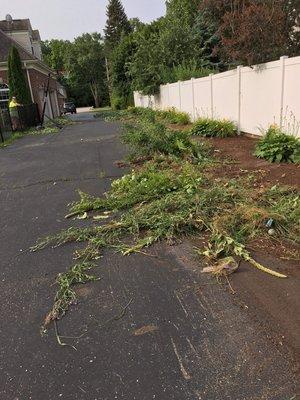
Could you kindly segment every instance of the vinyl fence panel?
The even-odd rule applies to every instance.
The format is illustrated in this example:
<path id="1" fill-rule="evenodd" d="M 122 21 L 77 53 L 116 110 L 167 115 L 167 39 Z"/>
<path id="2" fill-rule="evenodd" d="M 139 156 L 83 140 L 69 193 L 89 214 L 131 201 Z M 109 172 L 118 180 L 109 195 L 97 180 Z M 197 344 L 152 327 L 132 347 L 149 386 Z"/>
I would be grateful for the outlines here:
<path id="1" fill-rule="evenodd" d="M 239 98 L 238 93 L 238 76 L 236 68 L 235 70 L 222 73 L 218 74 L 212 76 L 213 105 L 213 114 L 214 118 L 221 119 L 226 118 L 238 122 L 238 102 Z"/>
<path id="2" fill-rule="evenodd" d="M 193 120 L 194 120 L 200 117 L 212 117 L 212 107 L 211 84 L 211 77 L 204 77 L 206 78 L 194 79 L 194 88 L 195 108 L 195 112 L 192 116 Z"/>
<path id="3" fill-rule="evenodd" d="M 141 107 L 150 107 L 156 109 L 165 109 L 174 108 L 188 113 L 192 120 L 202 117 L 221 119 L 225 118 L 236 122 L 241 131 L 253 134 L 260 135 L 272 124 L 276 124 L 282 127 L 285 132 L 300 136 L 300 57 L 288 58 L 284 56 L 279 60 L 251 67 L 240 67 L 236 69 L 202 78 L 162 85 L 158 96 L 143 96 L 136 92 L 134 93 L 135 105 Z"/>
<path id="4" fill-rule="evenodd" d="M 260 134 L 261 129 L 267 129 L 269 125 L 275 123 L 279 125 L 280 123 L 280 109 L 281 87 L 281 70 L 279 67 L 277 62 L 266 64 L 263 69 L 257 68 L 242 68 L 241 75 L 241 130 L 247 132 L 255 134 Z"/>

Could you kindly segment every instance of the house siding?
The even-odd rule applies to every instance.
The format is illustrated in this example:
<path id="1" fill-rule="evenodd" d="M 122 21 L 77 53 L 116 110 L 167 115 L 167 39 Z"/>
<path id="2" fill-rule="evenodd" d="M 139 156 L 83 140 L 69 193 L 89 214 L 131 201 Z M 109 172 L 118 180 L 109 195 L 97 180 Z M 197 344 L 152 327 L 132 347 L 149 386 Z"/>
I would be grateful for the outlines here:
<path id="1" fill-rule="evenodd" d="M 10 32 L 6 32 L 7 36 L 11 37 L 13 39 L 28 52 L 28 53 L 33 54 L 33 48 L 29 31 L 14 31 Z"/>
<path id="2" fill-rule="evenodd" d="M 34 69 L 28 69 L 33 96 L 34 102 L 38 104 L 39 112 L 42 113 L 43 107 L 43 94 L 48 82 L 48 76 Z M 54 78 L 50 78 L 49 85 L 49 94 L 48 98 L 49 106 L 51 109 L 49 117 L 56 117 L 60 115 L 60 110 L 58 106 L 57 91 L 57 82 Z"/>

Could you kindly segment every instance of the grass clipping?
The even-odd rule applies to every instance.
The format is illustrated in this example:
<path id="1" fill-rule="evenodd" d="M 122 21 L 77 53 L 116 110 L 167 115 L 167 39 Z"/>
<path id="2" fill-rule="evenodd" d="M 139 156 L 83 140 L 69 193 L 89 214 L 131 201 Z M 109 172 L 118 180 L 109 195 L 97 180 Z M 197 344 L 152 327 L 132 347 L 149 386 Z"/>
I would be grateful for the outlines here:
<path id="1" fill-rule="evenodd" d="M 84 215 L 90 217 L 90 226 L 83 228 L 71 228 L 49 237 L 40 240 L 32 250 L 39 250 L 49 245 L 58 246 L 71 242 L 86 242 L 84 249 L 75 251 L 76 265 L 57 279 L 58 288 L 53 308 L 46 317 L 44 328 L 52 321 L 61 318 L 76 298 L 72 285 L 96 280 L 96 278 L 87 274 L 93 262 L 99 258 L 103 249 L 110 248 L 120 252 L 124 255 L 129 255 L 162 240 L 172 242 L 182 236 L 208 234 L 208 247 L 200 252 L 212 262 L 224 257 L 237 256 L 249 262 L 258 269 L 280 278 L 286 278 L 283 274 L 271 270 L 257 263 L 246 249 L 246 244 L 253 238 L 267 236 L 266 219 L 271 218 L 276 222 L 277 236 L 291 238 L 299 237 L 299 194 L 289 189 L 283 189 L 276 186 L 269 190 L 257 192 L 253 187 L 252 178 L 234 179 L 216 179 L 210 172 L 210 167 L 215 160 L 211 159 L 209 149 L 195 146 L 183 132 L 174 137 L 160 125 L 144 121 L 134 127 L 130 126 L 127 131 L 126 142 L 132 145 L 135 159 L 142 159 L 147 152 L 147 161 L 137 164 L 131 172 L 113 182 L 110 191 L 100 198 L 79 192 L 80 200 L 71 205 L 69 216 Z M 106 219 L 91 218 L 100 213 L 110 218 Z M 158 137 L 159 129 L 163 138 Z"/>

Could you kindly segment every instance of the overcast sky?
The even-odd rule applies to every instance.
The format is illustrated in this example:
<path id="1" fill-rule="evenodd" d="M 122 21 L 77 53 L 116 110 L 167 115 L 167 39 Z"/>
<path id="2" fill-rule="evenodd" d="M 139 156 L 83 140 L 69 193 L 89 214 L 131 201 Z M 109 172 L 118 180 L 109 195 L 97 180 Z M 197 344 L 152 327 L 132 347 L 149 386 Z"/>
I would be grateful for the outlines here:
<path id="1" fill-rule="evenodd" d="M 71 40 L 75 37 L 85 32 L 89 32 L 100 31 L 104 28 L 106 19 L 106 10 L 107 0 L 0 0 L 0 19 L 5 19 L 5 14 L 11 14 L 15 19 L 29 18 L 34 29 L 39 29 L 41 36 L 43 40 L 52 38 L 67 39 Z M 140 18 L 143 22 L 148 22 L 153 20 L 164 14 L 165 10 L 165 0 L 123 0 L 123 4 L 129 18 L 136 17 Z"/>

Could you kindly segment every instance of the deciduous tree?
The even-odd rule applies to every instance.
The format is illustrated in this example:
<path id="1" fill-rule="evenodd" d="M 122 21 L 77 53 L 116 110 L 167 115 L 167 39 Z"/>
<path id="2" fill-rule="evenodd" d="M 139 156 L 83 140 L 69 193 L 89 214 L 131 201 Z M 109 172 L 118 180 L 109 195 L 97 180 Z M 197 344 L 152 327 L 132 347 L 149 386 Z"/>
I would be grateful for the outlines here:
<path id="1" fill-rule="evenodd" d="M 218 27 L 216 34 L 220 40 L 215 49 L 221 58 L 227 63 L 252 65 L 257 63 L 261 63 L 273 60 L 282 55 L 292 55 L 292 34 L 295 23 L 295 6 L 283 0 L 204 0 L 201 8 L 210 15 L 210 17 Z"/>
<path id="2" fill-rule="evenodd" d="M 161 42 L 160 35 L 161 27 L 163 18 L 145 26 L 136 33 L 137 47 L 129 67 L 129 72 L 132 79 L 132 89 L 141 91 L 144 95 L 151 95 L 157 93 L 159 89 L 159 86 L 162 82 L 162 71 L 164 67 L 164 62 L 165 56 Z"/>
<path id="3" fill-rule="evenodd" d="M 99 107 L 105 98 L 107 98 L 107 86 L 105 69 L 104 42 L 102 36 L 98 33 L 94 33 L 90 34 L 86 33 L 81 36 L 76 38 L 70 50 L 66 67 L 68 71 L 68 80 L 71 90 L 78 91 L 79 87 L 83 91 L 90 92 L 93 97 L 95 106 Z"/>
<path id="4" fill-rule="evenodd" d="M 64 40 L 52 39 L 54 40 L 46 41 L 42 42 L 42 47 L 43 61 L 47 63 L 52 69 L 58 72 L 62 72 L 65 71 L 65 66 L 69 51 L 72 45 L 70 41 Z"/>

